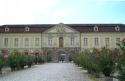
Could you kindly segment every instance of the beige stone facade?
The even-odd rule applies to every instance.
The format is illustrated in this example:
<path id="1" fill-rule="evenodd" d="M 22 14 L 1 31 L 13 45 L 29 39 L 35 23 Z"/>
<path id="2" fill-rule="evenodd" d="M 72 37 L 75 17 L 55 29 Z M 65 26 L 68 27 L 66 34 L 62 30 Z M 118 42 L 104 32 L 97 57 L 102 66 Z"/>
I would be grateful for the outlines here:
<path id="1" fill-rule="evenodd" d="M 117 48 L 117 46 L 116 44 L 125 38 L 125 31 L 123 31 L 125 28 L 125 26 L 124 25 L 116 25 L 118 24 L 112 25 L 108 25 L 108 27 L 100 27 L 104 25 L 102 25 L 96 24 L 98 25 L 85 25 L 83 24 L 77 26 L 82 26 L 84 27 L 78 27 L 76 26 L 78 25 L 69 25 L 61 23 L 53 25 L 50 27 L 44 27 L 45 29 L 46 30 L 42 31 L 42 24 L 41 27 L 37 27 L 37 31 L 35 28 L 36 27 L 30 27 L 33 25 L 22 25 L 25 27 L 18 27 L 19 25 L 18 26 L 4 25 L 0 27 L 0 49 L 6 49 L 10 51 L 15 50 L 23 51 L 26 50 L 30 52 L 28 53 L 32 52 L 37 51 L 43 54 L 47 53 L 48 52 L 50 53 L 51 51 L 51 55 L 55 58 L 52 58 L 58 60 L 59 54 L 67 54 L 68 57 L 71 53 L 72 53 L 80 51 L 84 51 L 84 49 L 99 48 L 104 47 L 113 48 Z M 17 29 L 19 30 L 15 31 L 13 31 Z M 124 26 L 124 28 L 122 27 Z M 20 28 L 22 29 L 19 29 Z M 82 29 L 79 29 L 80 28 Z M 109 28 L 111 29 L 108 29 Z"/>

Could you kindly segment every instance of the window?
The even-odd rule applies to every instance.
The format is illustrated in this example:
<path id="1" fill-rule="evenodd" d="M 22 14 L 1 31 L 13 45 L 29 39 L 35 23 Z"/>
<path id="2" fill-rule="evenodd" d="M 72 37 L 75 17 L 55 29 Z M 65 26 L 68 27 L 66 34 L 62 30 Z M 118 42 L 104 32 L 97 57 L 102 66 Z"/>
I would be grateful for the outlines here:
<path id="1" fill-rule="evenodd" d="M 105 44 L 107 48 L 109 45 L 109 38 L 105 38 Z"/>
<path id="2" fill-rule="evenodd" d="M 29 31 L 31 29 L 29 27 L 25 27 L 25 31 Z"/>
<path id="3" fill-rule="evenodd" d="M 8 44 L 8 38 L 4 38 L 4 46 L 6 46 L 7 48 Z"/>
<path id="4" fill-rule="evenodd" d="M 48 37 L 48 45 L 51 46 L 52 46 L 52 38 L 50 37 Z"/>
<path id="5" fill-rule="evenodd" d="M 27 38 L 25 38 L 25 47 L 28 47 L 29 45 L 29 39 Z"/>
<path id="6" fill-rule="evenodd" d="M 7 27 L 5 27 L 5 32 L 8 32 L 9 30 L 9 28 Z"/>
<path id="7" fill-rule="evenodd" d="M 14 46 L 15 45 L 17 48 L 18 44 L 18 38 L 15 38 Z"/>
<path id="8" fill-rule="evenodd" d="M 39 46 L 39 38 L 35 38 L 35 46 Z"/>
<path id="9" fill-rule="evenodd" d="M 87 46 L 88 44 L 88 38 L 84 38 L 84 46 Z"/>
<path id="10" fill-rule="evenodd" d="M 98 31 L 98 27 L 96 25 L 94 28 L 95 33 L 96 32 Z"/>
<path id="11" fill-rule="evenodd" d="M 71 45 L 74 45 L 74 37 L 72 35 L 71 40 Z"/>
<path id="12" fill-rule="evenodd" d="M 120 31 L 120 27 L 118 26 L 116 26 L 115 29 L 116 31 Z"/>
<path id="13" fill-rule="evenodd" d="M 119 43 L 120 43 L 120 38 L 116 38 L 116 44 Z"/>
<path id="14" fill-rule="evenodd" d="M 99 41 L 98 38 L 95 38 L 95 46 L 98 46 L 99 45 Z"/>

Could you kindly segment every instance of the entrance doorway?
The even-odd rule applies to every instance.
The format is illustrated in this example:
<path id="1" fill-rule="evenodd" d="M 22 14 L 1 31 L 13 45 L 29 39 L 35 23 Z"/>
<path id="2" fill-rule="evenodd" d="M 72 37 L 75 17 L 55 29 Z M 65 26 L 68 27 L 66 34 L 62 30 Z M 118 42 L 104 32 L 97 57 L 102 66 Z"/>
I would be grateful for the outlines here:
<path id="1" fill-rule="evenodd" d="M 59 37 L 59 48 L 63 48 L 63 37 Z"/>
<path id="2" fill-rule="evenodd" d="M 61 62 L 65 62 L 66 60 L 66 54 L 60 54 L 59 57 L 59 61 Z"/>

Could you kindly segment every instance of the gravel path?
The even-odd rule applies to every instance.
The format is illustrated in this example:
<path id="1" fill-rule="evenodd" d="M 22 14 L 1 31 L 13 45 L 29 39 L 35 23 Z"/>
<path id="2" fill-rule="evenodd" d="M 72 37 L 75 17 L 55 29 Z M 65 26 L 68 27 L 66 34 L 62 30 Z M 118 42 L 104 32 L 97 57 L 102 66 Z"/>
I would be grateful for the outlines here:
<path id="1" fill-rule="evenodd" d="M 18 71 L 6 73 L 7 74 L 0 75 L 0 81 L 90 81 L 92 80 L 88 79 L 88 77 L 85 71 L 80 69 L 81 68 L 77 67 L 72 63 L 45 63 L 47 64 L 39 65 L 35 65 L 31 68 L 26 69 Z"/>

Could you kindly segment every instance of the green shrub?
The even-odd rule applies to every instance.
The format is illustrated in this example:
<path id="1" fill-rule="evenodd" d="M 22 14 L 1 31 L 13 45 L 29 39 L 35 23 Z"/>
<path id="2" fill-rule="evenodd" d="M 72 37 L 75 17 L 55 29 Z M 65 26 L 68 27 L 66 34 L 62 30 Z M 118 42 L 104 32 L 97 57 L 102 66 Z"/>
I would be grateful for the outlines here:
<path id="1" fill-rule="evenodd" d="M 34 61 L 34 57 L 30 55 L 27 55 L 26 58 L 26 65 L 27 63 L 28 67 L 32 67 L 30 66 L 32 65 Z"/>
<path id="2" fill-rule="evenodd" d="M 123 72 L 121 72 L 119 76 L 118 75 L 119 81 L 125 81 L 125 73 Z"/>
<path id="3" fill-rule="evenodd" d="M 105 76 L 111 76 L 109 75 L 113 72 L 115 64 L 114 58 L 111 56 L 115 56 L 111 53 L 115 53 L 110 50 L 105 48 L 101 49 L 103 50 L 95 49 L 96 48 L 92 49 L 92 52 L 88 51 L 84 51 L 84 52 L 73 55 L 72 58 L 75 64 L 76 64 L 88 70 L 89 73 L 94 74 L 98 74 L 102 72 Z"/>
<path id="4" fill-rule="evenodd" d="M 119 53 L 120 51 L 118 63 L 117 65 L 117 69 L 119 72 L 119 76 L 118 77 L 120 81 L 125 81 L 125 39 L 120 43 L 118 44 L 119 48 Z"/>
<path id="5" fill-rule="evenodd" d="M 114 69 L 114 66 L 115 64 L 112 57 L 108 54 L 102 54 L 99 59 L 100 63 L 99 65 L 100 65 L 101 70 L 105 76 L 110 76 L 110 75 Z"/>
<path id="6" fill-rule="evenodd" d="M 46 61 L 45 57 L 41 56 L 37 56 L 39 57 L 37 59 L 38 63 L 40 63 L 40 64 L 45 62 Z"/>
<path id="7" fill-rule="evenodd" d="M 26 66 L 27 60 L 26 59 L 26 55 L 20 54 L 19 56 L 18 54 L 17 60 L 18 58 L 17 62 L 18 60 L 18 69 L 24 69 L 24 66 Z"/>
<path id="8" fill-rule="evenodd" d="M 14 68 L 16 68 L 18 63 L 17 62 L 17 58 L 18 60 L 17 55 L 14 54 L 16 53 L 11 53 L 8 58 L 8 64 L 10 67 L 12 71 L 16 69 Z"/>
<path id="9" fill-rule="evenodd" d="M 45 61 L 50 62 L 52 61 L 51 55 L 48 55 L 47 58 L 48 59 Z"/>
<path id="10" fill-rule="evenodd" d="M 15 51 L 11 53 L 8 58 L 8 65 L 10 66 L 12 71 L 16 69 L 23 69 L 26 64 L 26 59 L 25 55 L 24 55 L 17 51 Z"/>
<path id="11" fill-rule="evenodd" d="M 34 56 L 34 63 L 37 64 L 38 62 L 38 56 Z"/>
<path id="12" fill-rule="evenodd" d="M 4 65 L 4 61 L 2 57 L 0 55 L 0 73 L 3 73 L 1 71 Z"/>

